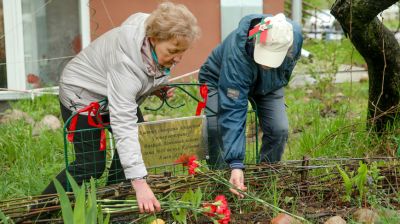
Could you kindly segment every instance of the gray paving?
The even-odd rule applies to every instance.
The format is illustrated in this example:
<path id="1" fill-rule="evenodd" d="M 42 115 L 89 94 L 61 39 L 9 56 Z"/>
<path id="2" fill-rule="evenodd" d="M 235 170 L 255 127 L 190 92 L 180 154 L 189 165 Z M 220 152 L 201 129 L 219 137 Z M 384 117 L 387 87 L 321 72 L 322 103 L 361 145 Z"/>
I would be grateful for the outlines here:
<path id="1" fill-rule="evenodd" d="M 357 82 L 368 81 L 368 72 L 365 68 L 361 67 L 345 65 L 341 65 L 338 70 L 339 70 L 334 76 L 332 80 L 333 80 L 334 83 Z M 290 87 L 294 88 L 301 87 L 307 85 L 312 85 L 317 83 L 318 81 L 316 78 L 309 74 L 294 74 L 289 84 Z M 319 76 L 321 80 L 325 77 L 329 77 L 329 74 L 320 74 Z"/>

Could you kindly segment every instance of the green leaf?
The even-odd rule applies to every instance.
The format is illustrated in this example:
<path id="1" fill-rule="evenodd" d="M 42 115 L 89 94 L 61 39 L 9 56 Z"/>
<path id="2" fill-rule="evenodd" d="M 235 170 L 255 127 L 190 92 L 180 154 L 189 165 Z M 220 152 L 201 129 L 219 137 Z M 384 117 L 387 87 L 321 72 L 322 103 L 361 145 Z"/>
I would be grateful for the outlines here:
<path id="1" fill-rule="evenodd" d="M 178 212 L 176 210 L 172 210 L 171 212 L 172 216 L 175 221 L 177 220 Z"/>
<path id="2" fill-rule="evenodd" d="M 110 214 L 107 214 L 107 215 L 104 221 L 104 224 L 109 224 L 110 222 Z"/>
<path id="3" fill-rule="evenodd" d="M 72 189 L 74 193 L 75 198 L 77 198 L 80 191 L 80 187 L 79 186 L 75 180 L 69 173 L 69 172 L 66 171 L 67 178 L 69 183 L 70 184 Z M 84 185 L 85 184 L 81 185 L 84 186 Z"/>
<path id="4" fill-rule="evenodd" d="M 94 178 L 91 178 L 90 181 L 90 194 L 88 195 L 89 201 L 89 205 L 87 206 L 91 208 L 90 213 L 87 214 L 88 217 L 91 217 L 87 219 L 93 220 L 94 223 L 95 221 L 97 216 L 98 219 L 98 212 L 97 199 L 96 190 L 96 186 Z M 101 215 L 101 219 L 103 219 L 102 212 Z M 101 207 L 99 206 L 100 211 L 101 211 Z"/>
<path id="5" fill-rule="evenodd" d="M 98 224 L 109 224 L 110 222 L 110 214 L 107 214 L 106 218 L 104 219 L 103 220 L 104 216 L 102 215 L 104 215 L 102 211 L 102 207 L 100 206 L 101 205 L 97 206 L 97 218 Z M 91 178 L 91 183 L 92 187 L 95 187 L 94 182 L 94 180 L 92 184 L 92 180 Z M 93 193 L 92 196 L 93 198 Z"/>
<path id="6" fill-rule="evenodd" d="M 191 203 L 193 208 L 199 208 L 201 204 L 202 197 L 202 193 L 200 188 L 197 188 L 196 192 L 192 195 L 192 201 Z M 197 223 L 198 216 L 197 218 L 197 214 L 195 211 L 193 214 L 196 221 Z"/>
<path id="7" fill-rule="evenodd" d="M 201 205 L 202 197 L 202 193 L 200 188 L 197 188 L 197 189 L 194 195 L 194 199 L 195 199 L 193 204 L 192 205 L 196 208 L 197 208 Z"/>
<path id="8" fill-rule="evenodd" d="M 343 180 L 345 189 L 345 198 L 344 196 L 345 201 L 350 201 L 353 188 L 353 180 L 351 179 L 350 178 L 348 174 L 337 165 L 336 166 Z"/>
<path id="9" fill-rule="evenodd" d="M 181 223 L 186 224 L 187 222 L 187 210 L 185 209 L 181 209 L 180 215 L 180 219 Z"/>
<path id="10" fill-rule="evenodd" d="M 174 210 L 171 212 L 174 219 L 176 221 L 179 223 L 183 223 L 185 224 L 187 223 L 186 219 L 187 213 L 186 209 L 181 208 L 177 208 L 179 209 Z"/>
<path id="11" fill-rule="evenodd" d="M 193 191 L 190 189 L 186 191 L 181 198 L 181 201 L 188 202 L 190 202 L 193 194 Z"/>
<path id="12" fill-rule="evenodd" d="M 54 179 L 54 184 L 59 196 L 62 213 L 63 220 L 65 224 L 73 224 L 73 213 L 70 200 L 69 199 L 64 189 L 60 183 L 57 179 Z"/>
<path id="13" fill-rule="evenodd" d="M 74 223 L 85 223 L 85 213 L 86 207 L 85 209 L 86 201 L 86 192 L 84 184 L 83 184 L 79 191 L 77 193 L 78 196 L 75 199 L 74 214 Z M 74 191 L 75 193 L 75 190 Z"/>
<path id="14" fill-rule="evenodd" d="M 103 221 L 103 215 L 102 210 L 100 205 L 97 210 L 97 223 L 100 224 L 104 224 Z"/>
<path id="15" fill-rule="evenodd" d="M 354 178 L 354 181 L 356 185 L 360 195 L 360 198 L 362 201 L 366 190 L 365 185 L 367 181 L 368 168 L 366 164 L 365 164 L 360 161 L 359 166 L 359 167 L 357 170 L 357 174 Z"/>
<path id="16" fill-rule="evenodd" d="M 187 209 L 183 208 L 178 208 L 176 213 L 174 214 L 173 212 L 173 216 L 174 218 L 177 222 L 186 224 L 187 222 L 187 213 L 188 213 Z M 183 195 L 180 200 L 183 202 L 188 202 L 193 203 L 194 191 L 193 193 L 192 189 L 188 189 Z"/>
<path id="17" fill-rule="evenodd" d="M 174 221 L 176 221 L 180 223 L 180 219 L 179 212 L 180 211 L 175 210 L 171 211 L 171 213 L 173 217 Z"/>
<path id="18" fill-rule="evenodd" d="M 86 209 L 85 218 L 86 223 L 90 224 L 91 223 L 96 223 L 96 215 L 98 214 L 97 207 L 94 207 L 92 204 L 92 200 L 89 194 L 87 200 L 87 205 Z M 93 213 L 95 213 L 96 214 L 94 218 L 93 217 Z M 99 224 L 101 224 L 100 222 Z"/>
<path id="19" fill-rule="evenodd" d="M 0 222 L 1 220 L 3 224 L 7 224 L 10 222 L 7 222 L 11 219 L 8 217 L 0 210 Z"/>

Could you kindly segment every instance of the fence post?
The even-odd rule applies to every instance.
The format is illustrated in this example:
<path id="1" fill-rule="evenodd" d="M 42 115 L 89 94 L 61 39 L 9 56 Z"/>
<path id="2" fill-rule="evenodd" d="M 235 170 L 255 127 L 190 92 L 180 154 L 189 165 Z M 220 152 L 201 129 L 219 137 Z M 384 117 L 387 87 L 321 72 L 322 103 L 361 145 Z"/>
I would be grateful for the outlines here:
<path id="1" fill-rule="evenodd" d="M 292 0 L 292 20 L 298 23 L 298 24 L 302 25 L 302 0 Z"/>

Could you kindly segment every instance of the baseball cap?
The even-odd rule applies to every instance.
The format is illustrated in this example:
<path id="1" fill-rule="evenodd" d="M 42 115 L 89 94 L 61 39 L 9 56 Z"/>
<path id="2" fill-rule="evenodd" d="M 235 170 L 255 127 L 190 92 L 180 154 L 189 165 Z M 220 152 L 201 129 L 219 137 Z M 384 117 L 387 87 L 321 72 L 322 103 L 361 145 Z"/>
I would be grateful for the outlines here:
<path id="1" fill-rule="evenodd" d="M 287 21 L 285 15 L 280 13 L 272 17 L 268 17 L 264 19 L 252 29 L 249 32 L 249 39 L 256 37 L 254 53 L 254 59 L 256 63 L 269 67 L 275 68 L 280 66 L 285 58 L 289 48 L 293 45 L 293 28 L 291 24 Z"/>

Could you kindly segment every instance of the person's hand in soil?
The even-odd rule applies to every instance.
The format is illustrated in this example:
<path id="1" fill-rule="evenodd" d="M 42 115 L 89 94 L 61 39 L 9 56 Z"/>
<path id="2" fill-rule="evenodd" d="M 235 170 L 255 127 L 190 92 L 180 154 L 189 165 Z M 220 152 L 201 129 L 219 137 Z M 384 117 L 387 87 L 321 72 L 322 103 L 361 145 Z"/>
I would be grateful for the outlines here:
<path id="1" fill-rule="evenodd" d="M 137 180 L 132 180 L 131 183 L 136 193 L 137 202 L 138 204 L 140 213 L 146 212 L 147 213 L 154 213 L 154 211 L 160 212 L 161 208 L 160 204 L 159 202 L 154 195 L 154 194 L 151 189 L 148 185 L 145 179 L 139 179 Z"/>
<path id="2" fill-rule="evenodd" d="M 244 184 L 244 174 L 242 169 L 232 169 L 231 174 L 231 176 L 229 182 L 236 188 L 231 188 L 230 191 L 234 194 L 241 198 L 244 198 L 244 195 L 238 192 L 237 189 L 241 190 L 242 191 L 246 191 L 247 189 Z"/>

